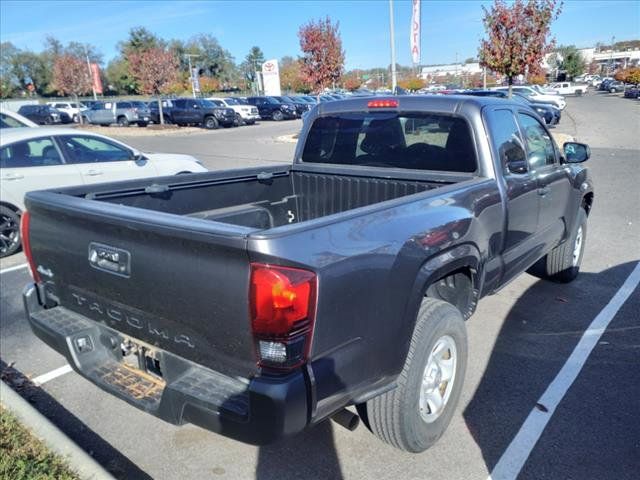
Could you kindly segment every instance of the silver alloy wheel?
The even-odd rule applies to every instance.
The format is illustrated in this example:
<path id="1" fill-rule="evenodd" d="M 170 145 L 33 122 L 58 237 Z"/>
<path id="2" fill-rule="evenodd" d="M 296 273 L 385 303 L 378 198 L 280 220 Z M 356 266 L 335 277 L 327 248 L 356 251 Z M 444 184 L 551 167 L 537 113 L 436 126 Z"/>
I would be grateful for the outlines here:
<path id="1" fill-rule="evenodd" d="M 576 235 L 573 252 L 572 261 L 572 266 L 574 267 L 578 266 L 580 258 L 582 248 L 583 240 L 583 231 L 582 226 L 580 226 Z"/>
<path id="2" fill-rule="evenodd" d="M 422 418 L 426 423 L 432 423 L 439 417 L 444 410 L 452 391 L 456 376 L 457 358 L 457 350 L 455 342 L 452 337 L 446 335 L 439 338 L 436 342 L 430 354 L 425 368 L 423 373 L 419 401 L 419 411 Z"/>

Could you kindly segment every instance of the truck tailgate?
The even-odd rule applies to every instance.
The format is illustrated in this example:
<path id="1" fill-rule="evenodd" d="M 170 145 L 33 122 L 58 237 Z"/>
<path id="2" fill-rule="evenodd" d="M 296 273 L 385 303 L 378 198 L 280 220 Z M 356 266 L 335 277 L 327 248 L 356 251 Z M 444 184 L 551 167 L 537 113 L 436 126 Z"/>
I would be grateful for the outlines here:
<path id="1" fill-rule="evenodd" d="M 28 194 L 26 202 L 30 217 L 30 241 L 34 261 L 50 295 L 59 305 L 141 341 L 158 347 L 227 375 L 250 377 L 256 370 L 248 307 L 249 260 L 246 250 L 246 228 L 104 203 L 48 192 L 37 192 Z"/>

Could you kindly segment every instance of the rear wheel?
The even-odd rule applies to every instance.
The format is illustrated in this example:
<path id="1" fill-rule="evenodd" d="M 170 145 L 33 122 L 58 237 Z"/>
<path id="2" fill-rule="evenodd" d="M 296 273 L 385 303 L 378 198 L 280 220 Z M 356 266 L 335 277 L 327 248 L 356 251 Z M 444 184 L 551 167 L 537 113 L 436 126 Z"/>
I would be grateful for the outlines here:
<path id="1" fill-rule="evenodd" d="M 538 261 L 530 270 L 530 273 L 550 280 L 562 283 L 568 283 L 574 280 L 578 275 L 584 252 L 587 234 L 587 215 L 584 209 L 580 208 L 576 220 L 574 230 L 565 242 L 557 246 L 545 256 Z"/>
<path id="2" fill-rule="evenodd" d="M 205 128 L 210 130 L 217 129 L 219 125 L 217 119 L 212 116 L 209 116 L 204 119 L 204 123 L 203 124 Z"/>
<path id="3" fill-rule="evenodd" d="M 398 379 L 397 387 L 367 402 L 366 413 L 371 430 L 381 439 L 399 449 L 416 453 L 424 451 L 436 443 L 448 426 L 460 397 L 467 360 L 467 339 L 463 316 L 454 306 L 441 300 L 426 297 L 421 305 L 404 367 Z"/>
<path id="4" fill-rule="evenodd" d="M 44 123 L 46 125 L 50 125 L 54 122 L 53 121 L 52 117 L 48 116 L 46 118 L 45 116 Z"/>
<path id="5" fill-rule="evenodd" d="M 279 121 L 283 120 L 283 113 L 279 110 L 275 110 L 272 115 L 272 119 L 275 121 Z"/>
<path id="6" fill-rule="evenodd" d="M 238 113 L 236 113 L 235 117 L 234 126 L 240 126 L 244 125 L 244 122 L 240 114 Z"/>
<path id="7" fill-rule="evenodd" d="M 13 210 L 5 206 L 0 205 L 0 258 L 6 257 L 18 251 L 21 245 L 20 232 L 19 226 L 20 222 L 19 215 Z"/>
<path id="8" fill-rule="evenodd" d="M 118 117 L 117 122 L 118 126 L 123 127 L 128 127 L 129 125 L 129 120 L 124 116 L 120 116 L 122 117 Z"/>
<path id="9" fill-rule="evenodd" d="M 83 123 L 84 124 L 88 124 L 90 123 L 88 117 L 84 116 L 82 117 Z"/>

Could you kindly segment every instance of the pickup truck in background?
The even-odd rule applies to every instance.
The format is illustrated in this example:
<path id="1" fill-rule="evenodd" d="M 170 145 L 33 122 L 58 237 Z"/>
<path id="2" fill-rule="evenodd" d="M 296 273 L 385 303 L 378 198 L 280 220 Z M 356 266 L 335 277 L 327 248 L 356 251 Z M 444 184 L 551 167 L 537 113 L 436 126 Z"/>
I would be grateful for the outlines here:
<path id="1" fill-rule="evenodd" d="M 353 405 L 376 436 L 400 449 L 419 453 L 437 442 L 449 423 L 461 394 L 467 361 L 466 320 L 472 315 L 480 299 L 495 292 L 526 270 L 555 281 L 569 282 L 579 274 L 594 193 L 588 170 L 580 164 L 591 156 L 587 145 L 570 142 L 559 148 L 538 116 L 527 106 L 495 97 L 451 96 L 362 97 L 319 104 L 306 117 L 292 164 L 28 192 L 22 222 L 24 249 L 34 280 L 23 293 L 27 317 L 35 334 L 65 357 L 77 372 L 110 393 L 173 424 L 191 423 L 251 444 L 266 444 L 330 418 L 351 429 L 360 418 L 345 407 Z"/>
<path id="2" fill-rule="evenodd" d="M 573 84 L 569 82 L 560 82 L 551 85 L 550 88 L 555 91 L 560 95 L 572 95 L 581 96 L 587 93 L 588 89 L 588 84 Z"/>
<path id="3" fill-rule="evenodd" d="M 172 106 L 170 113 L 171 122 L 181 126 L 190 125 L 198 125 L 208 129 L 216 129 L 220 126 L 227 127 L 236 126 L 236 116 L 233 109 L 224 107 L 220 107 L 207 100 L 201 99 L 185 98 L 171 99 Z"/>
<path id="4" fill-rule="evenodd" d="M 96 124 L 104 126 L 109 126 L 112 124 L 116 124 L 121 127 L 127 127 L 134 122 L 140 127 L 146 127 L 151 120 L 149 110 L 139 111 L 137 107 L 131 102 L 125 101 L 117 102 L 97 102 L 92 105 L 90 109 L 86 110 L 82 113 L 84 123 Z"/>

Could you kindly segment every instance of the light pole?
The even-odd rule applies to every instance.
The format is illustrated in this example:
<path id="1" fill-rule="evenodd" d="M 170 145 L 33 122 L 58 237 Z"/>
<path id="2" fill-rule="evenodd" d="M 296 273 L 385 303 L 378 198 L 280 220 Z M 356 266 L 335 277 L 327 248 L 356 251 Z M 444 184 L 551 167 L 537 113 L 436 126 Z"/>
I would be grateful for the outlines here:
<path id="1" fill-rule="evenodd" d="M 88 50 L 86 45 L 84 45 L 85 55 L 88 69 L 89 77 L 91 81 L 92 85 L 92 91 L 94 100 L 98 101 L 97 100 L 97 94 L 95 89 L 95 85 L 93 81 L 93 77 L 88 54 Z"/>
<path id="2" fill-rule="evenodd" d="M 391 66 L 392 86 L 392 90 L 395 95 L 396 92 L 397 81 L 396 68 L 395 43 L 394 25 L 393 6 L 393 0 L 389 0 L 390 24 L 390 32 L 391 54 Z"/>
<path id="3" fill-rule="evenodd" d="M 195 88 L 195 84 L 193 76 L 193 72 L 192 68 L 191 59 L 192 57 L 196 58 L 200 56 L 199 55 L 193 54 L 184 54 L 188 59 L 188 64 L 190 80 L 193 98 L 196 98 Z"/>
<path id="4" fill-rule="evenodd" d="M 615 36 L 612 36 L 612 40 L 610 54 L 609 67 L 609 71 L 608 72 L 610 76 L 613 70 L 613 52 L 615 40 Z"/>

